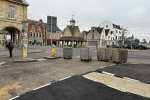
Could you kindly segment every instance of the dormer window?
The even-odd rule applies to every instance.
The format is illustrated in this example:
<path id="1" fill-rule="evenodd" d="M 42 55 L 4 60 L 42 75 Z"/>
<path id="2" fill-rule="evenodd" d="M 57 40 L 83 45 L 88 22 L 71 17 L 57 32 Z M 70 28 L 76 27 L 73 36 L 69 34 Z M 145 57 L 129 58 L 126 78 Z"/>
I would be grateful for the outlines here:
<path id="1" fill-rule="evenodd" d="M 45 30 L 44 26 L 43 28 L 43 32 Z"/>
<path id="2" fill-rule="evenodd" d="M 40 26 L 38 26 L 38 30 L 40 30 Z"/>
<path id="3" fill-rule="evenodd" d="M 108 28 L 108 25 L 106 25 L 106 28 Z"/>

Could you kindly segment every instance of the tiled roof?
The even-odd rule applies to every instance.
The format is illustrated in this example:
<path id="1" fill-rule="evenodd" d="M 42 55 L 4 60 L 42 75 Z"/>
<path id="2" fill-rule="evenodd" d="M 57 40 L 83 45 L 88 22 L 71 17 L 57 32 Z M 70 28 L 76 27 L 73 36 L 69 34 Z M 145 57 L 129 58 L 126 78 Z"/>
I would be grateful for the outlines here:
<path id="1" fill-rule="evenodd" d="M 9 1 L 21 4 L 29 6 L 29 4 L 24 0 L 7 0 Z"/>
<path id="2" fill-rule="evenodd" d="M 77 22 L 73 19 L 71 19 L 70 22 Z"/>
<path id="3" fill-rule="evenodd" d="M 68 24 L 67 28 L 68 27 L 73 37 L 75 32 L 74 30 L 79 27 L 77 26 L 69 26 Z"/>
<path id="4" fill-rule="evenodd" d="M 120 26 L 118 25 L 112 24 L 114 28 L 116 28 L 120 30 L 121 30 Z"/>
<path id="5" fill-rule="evenodd" d="M 103 29 L 104 28 L 101 28 L 97 27 L 96 29 L 99 33 L 100 35 L 102 33 Z"/>
<path id="6" fill-rule="evenodd" d="M 83 37 L 79 37 L 69 36 L 64 36 L 59 39 L 57 40 L 60 41 L 73 41 L 86 42 L 86 41 Z"/>
<path id="7" fill-rule="evenodd" d="M 36 26 L 39 24 L 39 21 L 38 21 L 27 19 L 27 23 L 33 22 Z M 42 26 L 47 27 L 47 23 L 40 23 Z M 61 31 L 58 27 L 57 25 L 57 31 Z"/>

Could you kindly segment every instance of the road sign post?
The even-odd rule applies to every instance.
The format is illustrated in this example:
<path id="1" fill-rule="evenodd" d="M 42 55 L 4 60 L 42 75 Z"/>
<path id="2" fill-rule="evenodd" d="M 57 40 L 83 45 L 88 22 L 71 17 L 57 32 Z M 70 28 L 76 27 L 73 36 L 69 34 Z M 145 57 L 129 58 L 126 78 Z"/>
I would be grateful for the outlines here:
<path id="1" fill-rule="evenodd" d="M 52 41 L 52 33 L 56 33 L 57 23 L 57 17 L 51 16 L 47 16 L 47 31 L 50 32 L 51 32 L 51 56 L 53 56 L 52 53 L 52 44 L 53 46 Z"/>

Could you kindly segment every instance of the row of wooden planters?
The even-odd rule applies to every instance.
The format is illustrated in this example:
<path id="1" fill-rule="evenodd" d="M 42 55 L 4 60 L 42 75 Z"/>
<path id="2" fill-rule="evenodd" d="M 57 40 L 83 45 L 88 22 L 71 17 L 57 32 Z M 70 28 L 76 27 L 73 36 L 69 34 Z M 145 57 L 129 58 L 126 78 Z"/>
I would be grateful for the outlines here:
<path id="1" fill-rule="evenodd" d="M 113 49 L 115 50 L 111 49 L 103 48 L 98 48 L 97 51 L 97 59 L 99 60 L 103 60 L 107 61 L 111 59 L 115 62 L 122 63 L 122 62 L 125 63 L 127 62 L 128 51 L 126 50 L 119 50 Z M 81 48 L 80 51 L 80 57 L 81 61 L 84 60 L 92 60 L 92 49 L 90 48 Z M 70 47 L 66 47 L 64 48 L 63 49 L 63 57 L 66 58 L 72 58 L 72 48 Z"/>

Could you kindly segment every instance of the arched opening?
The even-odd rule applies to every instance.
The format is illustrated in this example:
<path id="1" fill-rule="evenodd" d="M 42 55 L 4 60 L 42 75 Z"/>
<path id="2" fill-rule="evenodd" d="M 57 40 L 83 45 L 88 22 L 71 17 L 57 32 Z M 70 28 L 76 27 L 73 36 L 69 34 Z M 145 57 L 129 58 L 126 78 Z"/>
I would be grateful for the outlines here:
<path id="1" fill-rule="evenodd" d="M 10 40 L 14 43 L 15 47 L 20 47 L 21 43 L 21 36 L 20 35 L 21 31 L 15 27 L 10 27 L 12 26 L 8 27 L 5 27 L 1 30 L 0 31 L 1 36 L 3 36 L 4 37 L 2 43 L 3 46 L 6 46 L 6 39 L 9 43 L 9 39 Z"/>

